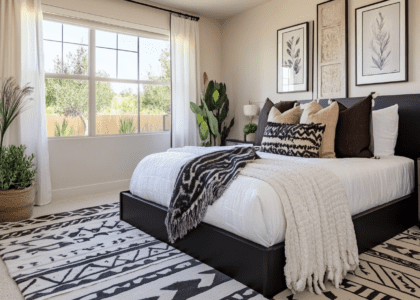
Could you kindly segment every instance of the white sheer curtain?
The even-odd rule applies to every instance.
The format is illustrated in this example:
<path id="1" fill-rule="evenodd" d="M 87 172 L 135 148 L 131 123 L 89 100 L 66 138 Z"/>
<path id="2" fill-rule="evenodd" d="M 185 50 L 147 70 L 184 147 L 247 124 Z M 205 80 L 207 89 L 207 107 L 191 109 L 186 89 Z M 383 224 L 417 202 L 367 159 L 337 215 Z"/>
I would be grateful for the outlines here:
<path id="1" fill-rule="evenodd" d="M 44 65 L 43 52 L 43 41 L 41 0 L 1 0 L 0 11 L 0 60 L 2 65 L 0 77 L 5 79 L 11 76 L 15 77 L 22 86 L 27 83 L 34 88 L 30 108 L 16 118 L 6 136 L 5 145 L 12 144 L 23 144 L 27 147 L 26 154 L 34 153 L 37 170 L 36 180 L 36 205 L 44 205 L 51 202 L 51 180 L 50 176 L 48 143 L 46 127 L 45 100 Z"/>
<path id="2" fill-rule="evenodd" d="M 190 111 L 190 102 L 199 103 L 200 93 L 200 76 L 199 35 L 199 25 L 197 21 L 181 18 L 172 15 L 171 20 L 171 58 L 172 80 L 172 147 L 194 146 L 198 146 L 198 131 L 195 114 Z"/>

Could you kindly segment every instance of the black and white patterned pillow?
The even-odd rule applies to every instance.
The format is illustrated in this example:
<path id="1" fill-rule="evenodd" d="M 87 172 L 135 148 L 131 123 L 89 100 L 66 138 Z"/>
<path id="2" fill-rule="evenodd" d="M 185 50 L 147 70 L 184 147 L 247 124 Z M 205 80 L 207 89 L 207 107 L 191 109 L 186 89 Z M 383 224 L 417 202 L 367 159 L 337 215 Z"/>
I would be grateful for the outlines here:
<path id="1" fill-rule="evenodd" d="M 260 151 L 265 152 L 289 156 L 312 158 L 319 158 L 319 150 L 321 146 L 322 139 L 326 126 L 321 124 L 316 124 L 312 123 L 308 124 L 288 124 L 268 122 L 264 133 Z"/>

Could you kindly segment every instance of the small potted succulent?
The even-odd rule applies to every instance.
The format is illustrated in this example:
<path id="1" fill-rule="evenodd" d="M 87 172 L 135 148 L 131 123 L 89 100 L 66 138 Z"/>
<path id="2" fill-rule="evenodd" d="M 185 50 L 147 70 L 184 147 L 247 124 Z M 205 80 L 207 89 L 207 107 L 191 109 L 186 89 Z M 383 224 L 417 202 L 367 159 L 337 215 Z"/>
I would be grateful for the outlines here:
<path id="1" fill-rule="evenodd" d="M 257 130 L 257 125 L 252 123 L 248 123 L 250 124 L 246 124 L 243 131 L 244 133 L 244 140 L 248 142 L 253 142 L 255 139 L 255 133 Z"/>
<path id="2" fill-rule="evenodd" d="M 36 171 L 33 161 L 34 155 L 27 156 L 25 153 L 26 148 L 23 144 L 19 146 L 11 145 L 8 147 L 3 147 L 3 139 L 8 128 L 19 114 L 24 110 L 31 99 L 27 98 L 33 89 L 26 85 L 21 89 L 13 78 L 9 78 L 1 85 L 0 98 L 0 222 L 11 222 L 31 218 L 33 209 L 35 197 L 35 192 L 34 183 Z"/>

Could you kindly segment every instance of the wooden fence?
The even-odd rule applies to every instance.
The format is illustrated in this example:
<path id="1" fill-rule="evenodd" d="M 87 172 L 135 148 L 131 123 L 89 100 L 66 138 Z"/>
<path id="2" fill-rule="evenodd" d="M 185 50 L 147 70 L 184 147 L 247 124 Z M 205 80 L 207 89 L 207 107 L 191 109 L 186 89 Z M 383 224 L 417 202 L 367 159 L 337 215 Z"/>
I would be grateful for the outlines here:
<path id="1" fill-rule="evenodd" d="M 133 121 L 134 132 L 137 132 L 138 124 L 137 115 L 96 115 L 96 135 L 103 135 L 120 134 L 120 119 L 132 119 Z M 56 125 L 57 123 L 61 128 L 64 118 L 68 124 L 67 130 L 73 129 L 73 136 L 80 136 L 85 134 L 85 127 L 80 117 L 66 117 L 58 115 L 47 115 L 47 131 L 48 137 L 55 137 Z M 140 115 L 140 133 L 149 133 L 166 131 L 170 131 L 171 122 L 170 115 Z"/>

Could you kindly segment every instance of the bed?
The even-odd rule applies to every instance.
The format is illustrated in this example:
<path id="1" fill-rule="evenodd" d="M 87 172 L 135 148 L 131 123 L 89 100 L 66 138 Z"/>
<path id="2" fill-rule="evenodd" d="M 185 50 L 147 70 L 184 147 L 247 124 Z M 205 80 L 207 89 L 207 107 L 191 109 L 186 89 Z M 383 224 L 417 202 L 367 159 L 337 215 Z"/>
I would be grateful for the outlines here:
<path id="1" fill-rule="evenodd" d="M 183 239 L 177 241 L 174 246 L 256 290 L 267 297 L 271 297 L 286 288 L 283 272 L 285 262 L 284 243 L 285 221 L 278 217 L 282 210 L 273 190 L 256 179 L 239 176 L 220 199 L 208 209 L 204 222 Z M 419 147 L 419 140 L 414 133 L 420 124 L 416 116 L 420 116 L 419 94 L 410 96 L 382 97 L 377 100 L 376 109 L 386 107 L 398 103 L 400 107 L 400 131 L 396 149 L 396 156 L 384 158 L 380 160 L 352 159 L 331 160 L 319 159 L 308 159 L 308 163 L 321 164 L 337 175 L 344 184 L 349 201 L 360 253 L 394 236 L 394 235 L 417 223 L 417 195 L 415 189 L 415 163 Z M 143 178 L 134 172 L 130 192 L 121 192 L 121 219 L 164 241 L 168 242 L 164 220 L 176 174 L 162 174 L 162 169 L 150 170 Z M 178 153 L 175 149 L 172 153 L 173 159 L 162 161 L 162 165 L 181 163 L 190 159 L 187 153 Z M 349 107 L 360 99 L 339 100 Z M 262 158 L 276 159 L 276 155 L 263 153 Z M 167 170 L 178 170 L 173 165 Z M 148 180 L 158 185 L 148 184 Z M 326 100 L 320 104 L 326 106 Z M 154 176 L 160 180 L 151 180 Z"/>

